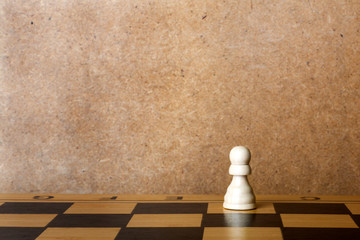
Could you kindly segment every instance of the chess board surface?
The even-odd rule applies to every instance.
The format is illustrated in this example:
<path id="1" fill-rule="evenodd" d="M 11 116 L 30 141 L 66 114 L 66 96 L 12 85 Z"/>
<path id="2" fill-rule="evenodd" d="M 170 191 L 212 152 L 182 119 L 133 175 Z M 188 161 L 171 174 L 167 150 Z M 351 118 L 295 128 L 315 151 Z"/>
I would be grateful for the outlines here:
<path id="1" fill-rule="evenodd" d="M 8 240 L 39 239 L 111 239 L 184 240 L 239 239 L 290 240 L 323 239 L 360 240 L 360 196 L 328 196 L 312 197 L 290 196 L 257 196 L 257 209 L 245 211 L 234 211 L 223 209 L 222 204 L 222 196 L 168 196 L 164 195 L 144 196 L 129 195 L 125 196 L 95 195 L 52 195 L 0 194 L 0 239 Z"/>

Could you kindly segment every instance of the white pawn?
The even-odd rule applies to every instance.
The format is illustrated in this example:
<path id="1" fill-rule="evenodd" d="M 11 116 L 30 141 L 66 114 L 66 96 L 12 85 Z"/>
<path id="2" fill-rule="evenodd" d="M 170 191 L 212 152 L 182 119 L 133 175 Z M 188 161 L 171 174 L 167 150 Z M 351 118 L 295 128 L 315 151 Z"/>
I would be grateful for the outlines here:
<path id="1" fill-rule="evenodd" d="M 251 174 L 251 169 L 249 163 L 251 156 L 250 151 L 246 147 L 240 146 L 236 146 L 231 150 L 229 155 L 231 163 L 229 170 L 229 174 L 233 176 L 232 182 L 227 189 L 224 199 L 223 207 L 227 209 L 240 210 L 247 210 L 256 208 L 255 201 L 255 196 L 246 176 Z"/>

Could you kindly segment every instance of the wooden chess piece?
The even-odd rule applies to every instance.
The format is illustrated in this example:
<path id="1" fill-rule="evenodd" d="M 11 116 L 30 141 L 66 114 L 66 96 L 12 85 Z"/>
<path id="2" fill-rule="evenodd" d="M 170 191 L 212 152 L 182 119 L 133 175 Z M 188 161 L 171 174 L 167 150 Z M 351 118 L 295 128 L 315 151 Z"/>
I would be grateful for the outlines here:
<path id="1" fill-rule="evenodd" d="M 232 181 L 227 189 L 224 199 L 223 207 L 227 209 L 238 210 L 248 210 L 256 208 L 256 200 L 254 195 L 253 190 L 248 181 L 247 176 L 251 174 L 251 169 L 249 163 L 251 156 L 250 151 L 246 147 L 240 146 L 235 146 L 230 152 L 229 156 L 231 163 L 229 170 L 229 174 L 234 176 L 233 177 Z"/>

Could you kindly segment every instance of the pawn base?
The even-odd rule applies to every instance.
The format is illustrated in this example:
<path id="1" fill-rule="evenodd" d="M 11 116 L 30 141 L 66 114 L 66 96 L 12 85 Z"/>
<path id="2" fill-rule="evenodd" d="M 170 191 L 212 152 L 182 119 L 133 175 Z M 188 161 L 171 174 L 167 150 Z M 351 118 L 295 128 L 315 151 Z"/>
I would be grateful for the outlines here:
<path id="1" fill-rule="evenodd" d="M 255 203 L 243 204 L 238 204 L 228 203 L 224 202 L 223 205 L 223 206 L 225 209 L 234 210 L 249 210 L 254 209 L 256 208 L 256 204 Z"/>

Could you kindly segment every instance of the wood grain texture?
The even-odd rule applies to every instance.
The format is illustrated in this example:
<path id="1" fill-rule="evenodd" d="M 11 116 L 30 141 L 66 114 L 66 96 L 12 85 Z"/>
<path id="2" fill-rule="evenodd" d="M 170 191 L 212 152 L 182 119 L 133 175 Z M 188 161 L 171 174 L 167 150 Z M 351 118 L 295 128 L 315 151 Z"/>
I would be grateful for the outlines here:
<path id="1" fill-rule="evenodd" d="M 141 0 L 89 1 L 53 1 L 23 0 L 0 2 L 0 152 L 0 193 L 29 193 L 172 194 L 224 194 L 230 181 L 228 153 L 233 146 L 244 145 L 251 149 L 253 174 L 249 178 L 256 194 L 360 194 L 360 110 L 360 63 L 360 4 L 358 0 L 320 1 L 263 0 L 241 1 L 145 1 Z"/>
<path id="2" fill-rule="evenodd" d="M 0 227 L 44 227 L 52 220 L 56 217 L 56 214 L 1 214 L 0 217 Z"/>
<path id="3" fill-rule="evenodd" d="M 20 194 L 16 193 L 10 194 L 0 194 L 0 201 L 5 202 L 68 202 L 99 203 L 110 202 L 115 204 L 120 202 L 125 203 L 154 202 L 203 202 L 221 204 L 224 200 L 224 195 L 183 195 L 183 200 L 174 200 L 173 195 L 120 195 L 114 200 L 110 201 L 107 195 L 77 194 L 56 194 L 50 199 L 45 198 L 40 200 L 33 198 L 38 195 L 28 194 Z M 300 195 L 256 195 L 257 202 L 270 211 L 269 203 L 280 203 L 284 202 L 299 203 L 344 203 L 349 206 L 360 203 L 360 195 L 324 195 L 312 196 L 316 200 L 309 200 L 310 196 L 307 196 L 306 200 Z"/>
<path id="4" fill-rule="evenodd" d="M 109 205 L 110 204 L 104 203 L 74 203 L 70 208 L 66 210 L 65 214 L 131 214 L 131 213 L 135 207 L 136 203 L 113 203 Z"/>
<path id="5" fill-rule="evenodd" d="M 270 227 L 266 228 L 250 227 L 206 227 L 204 230 L 204 240 L 214 240 L 219 239 L 234 240 L 238 239 L 247 240 L 283 240 L 280 228 L 276 228 Z"/>
<path id="6" fill-rule="evenodd" d="M 202 214 L 134 214 L 131 219 L 126 228 L 135 227 L 201 227 Z"/>
<path id="7" fill-rule="evenodd" d="M 301 228 L 299 227 L 308 228 L 359 228 L 349 215 L 335 214 L 281 214 L 281 217 L 284 227 L 296 227 Z"/>
<path id="8" fill-rule="evenodd" d="M 95 239 L 104 240 L 111 240 L 115 239 L 116 236 L 120 230 L 120 228 L 48 228 L 36 239 L 39 240 L 55 240 L 59 239 L 68 240 L 97 240 Z"/>
<path id="9" fill-rule="evenodd" d="M 360 203 L 348 203 L 347 205 L 346 203 L 347 208 L 351 211 L 352 214 L 360 214 Z"/>

